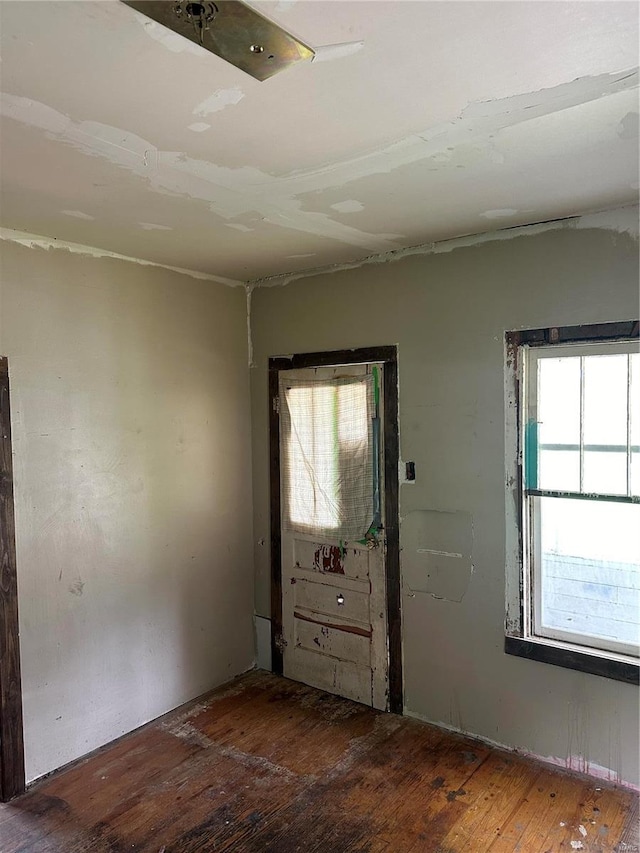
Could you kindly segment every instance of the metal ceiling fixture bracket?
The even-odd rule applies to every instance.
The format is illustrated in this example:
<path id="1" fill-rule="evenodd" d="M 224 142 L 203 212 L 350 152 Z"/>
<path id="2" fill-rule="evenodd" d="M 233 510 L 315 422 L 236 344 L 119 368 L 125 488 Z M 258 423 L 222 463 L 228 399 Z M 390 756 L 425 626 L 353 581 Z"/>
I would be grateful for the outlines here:
<path id="1" fill-rule="evenodd" d="M 217 5 L 212 2 L 183 2 L 175 3 L 173 10 L 177 18 L 185 18 L 191 22 L 202 46 L 204 43 L 204 33 L 209 27 L 215 18 L 219 10 Z"/>
<path id="2" fill-rule="evenodd" d="M 149 18 L 208 50 L 259 80 L 263 81 L 295 64 L 313 59 L 315 51 L 296 37 L 240 0 L 201 0 L 121 0 L 126 4 Z"/>

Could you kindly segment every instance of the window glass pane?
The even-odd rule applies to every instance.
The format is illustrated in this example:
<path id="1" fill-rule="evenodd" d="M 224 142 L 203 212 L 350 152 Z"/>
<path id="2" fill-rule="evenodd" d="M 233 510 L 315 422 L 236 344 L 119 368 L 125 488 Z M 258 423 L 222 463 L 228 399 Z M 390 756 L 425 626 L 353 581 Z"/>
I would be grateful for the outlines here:
<path id="1" fill-rule="evenodd" d="M 579 489 L 580 395 L 580 357 L 544 358 L 538 361 L 538 410 L 537 414 L 539 458 L 538 488 L 570 491 Z"/>
<path id="2" fill-rule="evenodd" d="M 584 357 L 584 445 L 594 444 L 623 445 L 626 449 L 627 439 L 627 354 L 622 355 L 590 356 Z"/>
<path id="3" fill-rule="evenodd" d="M 631 455 L 631 469 L 630 473 L 631 487 L 631 495 L 640 496 L 640 452 L 633 451 Z"/>
<path id="4" fill-rule="evenodd" d="M 540 518 L 541 633 L 558 630 L 577 635 L 575 639 L 606 647 L 608 642 L 637 645 L 640 640 L 640 506 L 636 505 L 565 499 L 539 498 Z"/>
<path id="5" fill-rule="evenodd" d="M 580 491 L 580 460 L 579 451 L 569 451 L 541 448 L 539 452 L 539 478 L 540 488 L 563 491 Z"/>
<path id="6" fill-rule="evenodd" d="M 578 444 L 580 431 L 580 360 L 577 356 L 567 358 L 543 358 L 539 360 L 538 403 L 539 439 L 541 444 L 553 443 Z"/>
<path id="7" fill-rule="evenodd" d="M 614 494 L 627 495 L 627 460 L 626 451 L 610 452 L 593 451 L 585 450 L 584 459 L 583 492 L 587 493 Z"/>
<path id="8" fill-rule="evenodd" d="M 631 381 L 630 394 L 630 430 L 632 450 L 631 459 L 631 494 L 640 496 L 640 353 L 635 353 L 630 356 Z"/>

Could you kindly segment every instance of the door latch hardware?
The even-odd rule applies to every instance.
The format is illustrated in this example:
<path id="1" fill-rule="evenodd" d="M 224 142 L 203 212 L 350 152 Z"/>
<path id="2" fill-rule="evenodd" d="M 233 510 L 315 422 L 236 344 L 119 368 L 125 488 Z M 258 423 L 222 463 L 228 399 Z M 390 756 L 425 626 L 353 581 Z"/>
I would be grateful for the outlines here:
<path id="1" fill-rule="evenodd" d="M 337 602 L 339 606 L 343 606 L 345 602 L 345 598 L 342 594 L 338 594 L 336 597 Z"/>
<path id="2" fill-rule="evenodd" d="M 287 646 L 287 642 L 284 638 L 282 634 L 277 634 L 274 640 L 274 644 L 280 653 L 283 653 L 286 646 Z"/>

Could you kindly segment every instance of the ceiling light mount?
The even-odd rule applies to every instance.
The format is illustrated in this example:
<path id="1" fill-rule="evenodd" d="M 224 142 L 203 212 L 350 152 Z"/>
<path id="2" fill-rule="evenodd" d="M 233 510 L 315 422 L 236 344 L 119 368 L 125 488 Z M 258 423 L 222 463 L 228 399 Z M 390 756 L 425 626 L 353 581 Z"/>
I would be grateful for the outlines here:
<path id="1" fill-rule="evenodd" d="M 296 37 L 240 0 L 134 0 L 122 0 L 128 5 L 160 24 L 219 56 L 257 79 L 262 81 L 295 64 L 313 59 L 315 51 Z"/>
<path id="2" fill-rule="evenodd" d="M 204 46 L 204 34 L 209 28 L 219 11 L 218 6 L 212 2 L 186 2 L 186 0 L 182 0 L 179 2 L 174 2 L 173 11 L 176 18 L 190 20 L 200 44 Z"/>

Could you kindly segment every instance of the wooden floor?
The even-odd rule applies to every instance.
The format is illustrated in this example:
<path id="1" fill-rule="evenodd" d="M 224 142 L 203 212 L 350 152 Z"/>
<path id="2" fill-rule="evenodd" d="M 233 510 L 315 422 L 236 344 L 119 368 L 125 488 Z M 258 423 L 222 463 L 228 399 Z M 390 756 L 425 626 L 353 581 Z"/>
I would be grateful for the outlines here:
<path id="1" fill-rule="evenodd" d="M 574 850 L 625 853 L 639 852 L 637 798 L 628 791 L 567 775 L 407 718 L 387 715 L 265 673 L 251 673 L 205 699 L 171 714 L 40 783 L 24 796 L 0 808 L 0 852 L 78 853 L 82 851 L 180 853 L 235 851 L 250 853 L 313 851 L 320 853 L 546 853 Z"/>

